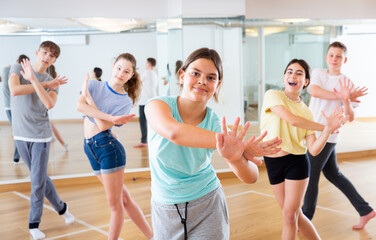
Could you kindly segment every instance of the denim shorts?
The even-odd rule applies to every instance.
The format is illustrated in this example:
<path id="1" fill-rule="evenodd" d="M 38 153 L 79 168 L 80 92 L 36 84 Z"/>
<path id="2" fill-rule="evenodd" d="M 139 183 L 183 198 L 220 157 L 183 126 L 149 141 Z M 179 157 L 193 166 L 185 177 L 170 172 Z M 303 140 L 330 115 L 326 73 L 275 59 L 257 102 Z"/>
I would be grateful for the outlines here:
<path id="1" fill-rule="evenodd" d="M 118 140 L 113 137 L 110 130 L 106 130 L 97 134 L 91 138 L 87 139 L 84 139 L 84 150 L 89 160 L 95 175 L 106 174 L 112 173 L 125 168 L 126 160 L 126 156 L 124 148 Z"/>
<path id="2" fill-rule="evenodd" d="M 282 182 L 286 179 L 293 180 L 302 180 L 308 178 L 310 175 L 310 163 L 307 154 L 299 155 L 288 154 L 288 155 L 280 157 L 274 158 L 264 156 L 264 159 L 268 174 L 270 184 L 273 185 L 278 184 Z"/>

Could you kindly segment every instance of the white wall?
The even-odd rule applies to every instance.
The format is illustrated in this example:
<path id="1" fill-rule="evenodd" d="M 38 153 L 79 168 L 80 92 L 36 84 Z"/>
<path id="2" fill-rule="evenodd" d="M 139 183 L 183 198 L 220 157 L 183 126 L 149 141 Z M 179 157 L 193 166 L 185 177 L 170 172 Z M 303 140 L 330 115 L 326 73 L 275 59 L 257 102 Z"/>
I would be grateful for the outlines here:
<path id="1" fill-rule="evenodd" d="M 375 105 L 376 101 L 376 78 L 374 71 L 376 68 L 376 63 L 375 59 L 376 53 L 376 34 L 362 34 L 358 35 L 349 35 L 339 36 L 336 40 L 343 42 L 347 46 L 348 52 L 347 56 L 349 61 L 343 65 L 342 72 L 348 76 L 358 86 L 364 86 L 368 87 L 368 95 L 364 96 L 359 99 L 361 102 L 359 106 L 356 110 L 356 117 L 376 117 L 376 109 Z"/>
<path id="2" fill-rule="evenodd" d="M 49 112 L 52 119 L 76 119 L 81 118 L 81 114 L 75 110 L 76 103 L 81 87 L 81 85 L 86 73 L 91 73 L 94 67 L 100 67 L 103 71 L 102 79 L 105 81 L 109 79 L 112 65 L 116 57 L 120 54 L 126 52 L 132 53 L 135 57 L 137 61 L 138 71 L 140 74 L 144 71 L 147 57 L 153 57 L 157 59 L 156 33 L 130 33 L 126 34 L 90 35 L 88 45 L 61 45 L 61 54 L 55 64 L 57 73 L 68 77 L 69 83 L 60 87 L 60 92 L 56 106 Z M 16 60 L 19 54 L 23 53 L 30 56 L 32 62 L 35 61 L 35 52 L 38 48 L 40 43 L 40 37 L 0 37 L 0 51 L 2 56 L 0 59 L 0 66 L 4 66 Z M 0 121 L 6 121 L 4 114 L 0 114 Z M 0 106 L 3 106 L 3 99 L 1 98 Z M 136 108 L 131 111 L 137 113 Z"/>
<path id="3" fill-rule="evenodd" d="M 257 0 L 246 0 L 246 19 L 264 19 L 287 18 L 300 18 L 323 19 L 355 19 L 359 18 L 363 19 L 372 18 L 376 18 L 376 1 L 372 0 L 329 0 L 331 1 L 323 0 L 308 1 L 294 0 L 265 0 L 261 1 Z"/>

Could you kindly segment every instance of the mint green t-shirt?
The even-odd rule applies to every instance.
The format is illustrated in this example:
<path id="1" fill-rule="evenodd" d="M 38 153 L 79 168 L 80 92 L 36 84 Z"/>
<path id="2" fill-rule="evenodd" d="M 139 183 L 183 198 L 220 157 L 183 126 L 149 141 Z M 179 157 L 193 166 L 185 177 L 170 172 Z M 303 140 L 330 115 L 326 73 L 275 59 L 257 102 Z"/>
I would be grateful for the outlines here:
<path id="1" fill-rule="evenodd" d="M 149 156 L 152 179 L 151 184 L 152 198 L 156 201 L 165 204 L 176 204 L 191 201 L 201 197 L 214 190 L 220 186 L 220 182 L 211 163 L 211 156 L 215 149 L 193 148 L 180 146 L 173 143 L 167 139 L 161 136 L 152 129 L 149 124 L 148 131 L 148 138 Z M 213 112 L 211 108 L 207 107 L 207 111 L 205 119 L 197 126 L 215 132 L 221 132 L 221 127 L 219 117 Z M 171 97 L 165 96 L 155 98 L 149 101 L 157 100 L 161 100 L 168 104 L 174 119 L 183 124 L 177 106 L 177 96 Z"/>

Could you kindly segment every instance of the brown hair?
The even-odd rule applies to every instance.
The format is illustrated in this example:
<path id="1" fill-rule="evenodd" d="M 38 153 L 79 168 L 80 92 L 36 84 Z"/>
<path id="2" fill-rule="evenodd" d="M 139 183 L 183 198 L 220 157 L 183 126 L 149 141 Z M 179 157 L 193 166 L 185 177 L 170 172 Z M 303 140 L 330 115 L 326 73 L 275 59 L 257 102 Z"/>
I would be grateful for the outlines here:
<path id="1" fill-rule="evenodd" d="M 289 66 L 293 64 L 297 63 L 304 69 L 305 75 L 305 79 L 308 79 L 309 81 L 307 85 L 302 88 L 305 89 L 310 83 L 310 68 L 308 64 L 305 60 L 301 59 L 292 59 L 288 64 L 285 69 L 284 74 L 285 74 Z"/>
<path id="2" fill-rule="evenodd" d="M 135 104 L 140 94 L 141 90 L 141 81 L 139 75 L 136 70 L 136 60 L 132 54 L 128 53 L 123 53 L 116 58 L 115 62 L 115 64 L 118 60 L 123 59 L 127 60 L 132 63 L 132 69 L 133 73 L 132 77 L 122 86 L 132 100 L 134 105 Z"/>
<path id="3" fill-rule="evenodd" d="M 155 67 L 156 65 L 156 59 L 152 58 L 147 58 L 147 62 L 149 62 L 152 67 Z"/>
<path id="4" fill-rule="evenodd" d="M 336 41 L 332 43 L 328 46 L 327 52 L 328 52 L 330 48 L 338 48 L 342 49 L 346 57 L 347 53 L 347 47 L 342 42 Z"/>
<path id="5" fill-rule="evenodd" d="M 51 77 L 55 79 L 57 76 L 56 70 L 54 65 L 51 65 L 48 70 Z"/>
<path id="6" fill-rule="evenodd" d="M 29 57 L 23 54 L 22 54 L 18 57 L 17 62 L 17 63 L 21 64 L 22 61 L 23 63 L 23 59 L 31 60 L 29 58 Z"/>
<path id="7" fill-rule="evenodd" d="M 49 50 L 55 57 L 56 58 L 58 58 L 60 54 L 60 47 L 58 45 L 51 41 L 45 41 L 43 42 L 42 42 L 39 48 L 39 49 L 44 48 Z"/>
<path id="8" fill-rule="evenodd" d="M 218 72 L 218 79 L 221 83 L 223 76 L 223 68 L 221 59 L 219 55 L 214 49 L 205 48 L 201 48 L 196 50 L 189 55 L 177 74 L 178 75 L 179 75 L 181 71 L 186 71 L 190 64 L 195 61 L 202 58 L 210 60 L 213 62 Z M 213 96 L 215 101 L 218 102 L 218 94 L 216 91 Z"/>

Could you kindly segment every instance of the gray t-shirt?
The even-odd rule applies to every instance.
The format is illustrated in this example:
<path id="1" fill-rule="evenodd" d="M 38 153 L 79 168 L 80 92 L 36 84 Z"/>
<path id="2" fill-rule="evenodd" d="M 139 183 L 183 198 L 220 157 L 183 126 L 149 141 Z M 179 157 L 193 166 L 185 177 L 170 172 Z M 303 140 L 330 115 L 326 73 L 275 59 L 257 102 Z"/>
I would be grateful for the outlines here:
<path id="1" fill-rule="evenodd" d="M 10 68 L 8 66 L 4 68 L 3 71 L 2 78 L 3 76 L 3 88 L 4 104 L 5 110 L 11 109 L 10 108 L 10 92 L 8 83 L 9 77 Z"/>
<path id="2" fill-rule="evenodd" d="M 30 94 L 25 95 L 11 96 L 12 122 L 13 134 L 15 140 L 19 140 L 31 142 L 47 142 L 51 141 L 52 137 L 52 132 L 48 114 L 48 110 L 39 99 L 38 95 L 35 92 Z M 22 70 L 22 66 L 20 64 L 16 64 L 12 66 L 10 72 L 10 76 L 13 72 L 19 76 L 21 86 L 22 85 L 31 84 L 30 81 L 24 79 L 20 72 Z M 40 74 L 33 71 L 35 75 L 39 82 L 43 82 L 48 81 L 53 79 L 48 73 Z M 45 90 L 49 93 L 49 88 Z M 57 90 L 52 90 L 57 93 Z"/>
<path id="3" fill-rule="evenodd" d="M 95 80 L 88 80 L 88 89 L 90 94 L 98 109 L 103 112 L 112 115 L 116 116 L 127 115 L 130 113 L 133 103 L 128 94 L 121 94 L 114 91 L 108 84 L 108 82 L 99 81 Z M 95 120 L 91 117 L 86 115 L 92 122 L 96 124 Z M 114 125 L 119 127 L 122 125 Z"/>

